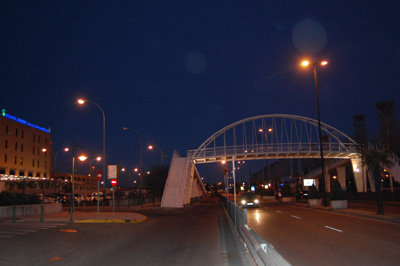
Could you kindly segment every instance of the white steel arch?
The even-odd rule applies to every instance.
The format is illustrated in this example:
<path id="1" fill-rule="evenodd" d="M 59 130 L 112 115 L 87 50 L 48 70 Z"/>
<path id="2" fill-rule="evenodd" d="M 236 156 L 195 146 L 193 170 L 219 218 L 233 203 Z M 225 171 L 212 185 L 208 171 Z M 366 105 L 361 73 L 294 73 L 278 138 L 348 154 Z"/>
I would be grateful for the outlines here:
<path id="1" fill-rule="evenodd" d="M 188 150 L 188 156 L 195 163 L 205 163 L 216 162 L 224 160 L 230 160 L 234 157 L 238 159 L 260 159 L 283 158 L 319 158 L 320 154 L 319 150 L 318 121 L 314 119 L 297 115 L 281 114 L 270 114 L 251 117 L 235 122 L 223 128 L 212 135 L 195 150 Z M 321 122 L 321 129 L 323 133 L 323 149 L 325 158 L 341 158 L 345 159 L 359 156 L 358 145 L 354 140 L 344 133 L 329 125 Z"/>

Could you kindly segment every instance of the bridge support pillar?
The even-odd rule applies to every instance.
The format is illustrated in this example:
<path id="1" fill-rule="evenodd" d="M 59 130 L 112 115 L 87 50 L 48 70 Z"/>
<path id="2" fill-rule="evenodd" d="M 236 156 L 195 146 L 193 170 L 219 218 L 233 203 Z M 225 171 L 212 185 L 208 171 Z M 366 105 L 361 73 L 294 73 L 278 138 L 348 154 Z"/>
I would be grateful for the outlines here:
<path id="1" fill-rule="evenodd" d="M 336 168 L 337 172 L 337 176 L 340 184 L 345 191 L 346 189 L 346 166 L 340 166 Z"/>
<path id="2" fill-rule="evenodd" d="M 366 192 L 366 188 L 365 190 L 366 184 L 366 173 L 365 168 L 362 164 L 362 162 L 361 158 L 352 158 L 351 161 L 352 166 L 353 170 L 354 177 L 356 185 L 357 192 Z"/>

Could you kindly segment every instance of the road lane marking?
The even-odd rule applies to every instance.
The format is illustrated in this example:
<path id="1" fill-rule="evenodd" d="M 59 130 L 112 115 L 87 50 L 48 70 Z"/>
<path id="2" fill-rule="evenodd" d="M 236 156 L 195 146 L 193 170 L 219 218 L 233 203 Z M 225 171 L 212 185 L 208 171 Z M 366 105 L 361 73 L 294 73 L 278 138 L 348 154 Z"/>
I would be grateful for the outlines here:
<path id="1" fill-rule="evenodd" d="M 343 233 L 343 231 L 329 226 L 325 225 L 324 227 L 335 231 Z"/>
<path id="2" fill-rule="evenodd" d="M 292 217 L 297 219 L 301 219 L 302 218 L 294 215 L 291 215 Z"/>

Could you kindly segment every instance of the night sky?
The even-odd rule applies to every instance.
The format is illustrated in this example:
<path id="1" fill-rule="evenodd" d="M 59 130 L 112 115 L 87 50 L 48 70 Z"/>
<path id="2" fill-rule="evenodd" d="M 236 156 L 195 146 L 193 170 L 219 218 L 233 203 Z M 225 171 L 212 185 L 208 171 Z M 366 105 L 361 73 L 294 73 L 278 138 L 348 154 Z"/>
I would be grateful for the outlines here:
<path id="1" fill-rule="evenodd" d="M 157 144 L 167 156 L 166 161 L 171 160 L 173 149 L 185 155 L 187 149 L 195 149 L 213 133 L 233 122 L 255 115 L 281 113 L 294 114 L 316 118 L 315 93 L 312 70 L 301 69 L 298 64 L 304 56 L 329 60 L 329 65 L 318 72 L 320 91 L 321 120 L 353 136 L 353 115 L 363 113 L 367 118 L 369 136 L 377 136 L 377 121 L 374 103 L 378 101 L 395 100 L 398 119 L 400 102 L 400 1 L 387 1 L 103 1 L 0 1 L 0 74 L 1 106 L 9 113 L 38 125 L 51 128 L 54 153 L 65 146 L 83 144 L 90 156 L 100 155 L 102 146 L 102 119 L 100 111 L 93 105 L 78 106 L 74 101 L 81 96 L 101 104 L 106 114 L 107 142 L 107 161 L 129 167 L 138 165 L 138 140 L 134 132 L 123 132 L 122 127 L 134 128 L 141 133 L 145 144 Z M 160 153 L 145 151 L 144 166 L 160 163 Z M 57 168 L 67 171 L 70 167 L 70 155 L 59 155 Z"/>

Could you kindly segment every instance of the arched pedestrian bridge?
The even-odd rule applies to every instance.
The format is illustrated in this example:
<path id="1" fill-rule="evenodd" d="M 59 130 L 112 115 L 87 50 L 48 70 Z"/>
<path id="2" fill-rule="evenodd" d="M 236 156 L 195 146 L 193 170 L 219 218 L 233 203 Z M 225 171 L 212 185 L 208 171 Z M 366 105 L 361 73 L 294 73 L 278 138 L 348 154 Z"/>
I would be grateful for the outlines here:
<path id="1" fill-rule="evenodd" d="M 320 158 L 320 150 L 318 130 L 318 121 L 313 119 L 301 116 L 284 114 L 273 114 L 252 117 L 238 121 L 227 126 L 212 135 L 195 150 L 189 150 L 187 155 L 195 164 L 217 162 L 224 160 L 230 160 L 234 157 L 241 160 L 262 159 L 297 158 Z M 359 156 L 358 147 L 357 143 L 346 134 L 327 124 L 321 122 L 321 127 L 323 138 L 323 150 L 325 158 L 340 158 L 347 159 Z"/>
<path id="2" fill-rule="evenodd" d="M 190 202 L 191 198 L 198 197 L 206 192 L 195 164 L 212 163 L 223 161 L 292 158 L 320 158 L 320 150 L 318 128 L 318 120 L 296 115 L 282 114 L 270 114 L 257 116 L 244 119 L 231 124 L 213 134 L 196 149 L 189 150 L 186 157 L 181 157 L 176 151 L 173 156 L 161 204 L 162 207 L 182 207 Z M 329 167 L 336 169 L 339 181 L 343 186 L 345 182 L 345 167 L 342 161 L 346 160 L 351 162 L 357 191 L 366 191 L 366 171 L 362 164 L 357 143 L 346 134 L 327 124 L 321 123 L 324 158 L 330 159 L 335 158 L 338 164 Z M 325 175 L 325 182 L 328 189 L 330 178 Z"/>

